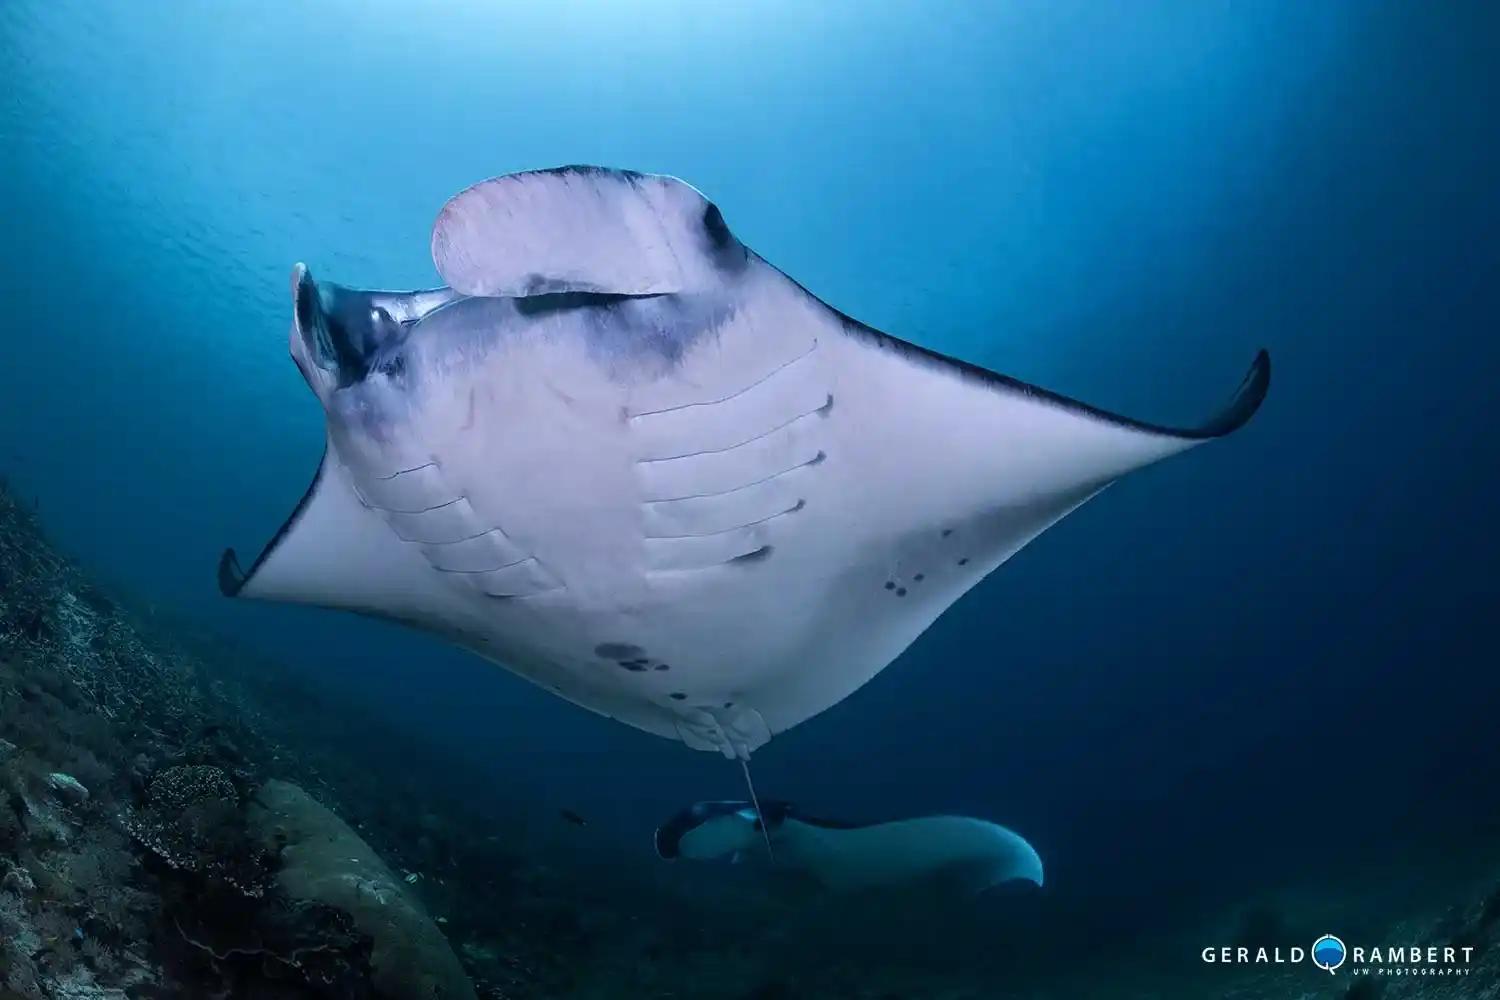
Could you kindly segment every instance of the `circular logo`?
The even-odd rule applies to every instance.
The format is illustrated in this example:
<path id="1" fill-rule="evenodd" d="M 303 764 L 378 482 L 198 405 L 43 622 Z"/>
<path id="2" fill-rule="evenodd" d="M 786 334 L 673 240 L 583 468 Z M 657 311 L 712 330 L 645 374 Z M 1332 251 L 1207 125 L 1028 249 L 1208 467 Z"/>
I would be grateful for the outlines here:
<path id="1" fill-rule="evenodd" d="M 1314 941 L 1311 952 L 1313 964 L 1331 974 L 1346 962 L 1347 952 L 1345 944 L 1340 938 L 1332 935 L 1325 935 Z"/>

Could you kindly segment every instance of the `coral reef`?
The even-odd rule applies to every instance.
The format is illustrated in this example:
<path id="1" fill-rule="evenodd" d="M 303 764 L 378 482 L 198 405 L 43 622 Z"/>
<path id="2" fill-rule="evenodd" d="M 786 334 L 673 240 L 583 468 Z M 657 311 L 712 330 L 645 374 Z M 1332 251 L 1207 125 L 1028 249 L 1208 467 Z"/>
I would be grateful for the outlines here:
<path id="1" fill-rule="evenodd" d="M 287 898 L 271 888 L 279 861 L 251 832 L 246 805 L 265 774 L 250 761 L 271 762 L 283 755 L 255 730 L 256 711 L 246 694 L 226 678 L 212 678 L 199 659 L 161 637 L 46 544 L 30 512 L 0 487 L 0 764 L 0 996 L 7 1000 L 76 1000 L 373 998 L 369 940 L 341 910 Z"/>
<path id="2" fill-rule="evenodd" d="M 272 779 L 258 789 L 250 826 L 265 845 L 280 852 L 275 884 L 292 900 L 328 906 L 348 915 L 355 928 L 372 939 L 371 984 L 389 1000 L 475 1000 L 474 989 L 444 936 L 419 903 L 377 855 L 348 825 L 294 784 Z"/>
<path id="3" fill-rule="evenodd" d="M 232 890 L 251 898 L 262 896 L 270 871 L 270 855 L 248 837 L 240 794 L 224 770 L 211 765 L 172 765 L 150 780 L 145 801 L 123 822 L 130 835 L 170 869 L 197 874 L 213 891 Z"/>

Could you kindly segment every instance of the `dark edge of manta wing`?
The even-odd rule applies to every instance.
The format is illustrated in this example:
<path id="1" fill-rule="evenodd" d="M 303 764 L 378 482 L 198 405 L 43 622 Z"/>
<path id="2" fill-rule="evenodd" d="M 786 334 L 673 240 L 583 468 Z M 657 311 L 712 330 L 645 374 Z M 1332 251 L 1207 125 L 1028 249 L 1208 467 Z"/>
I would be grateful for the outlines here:
<path id="1" fill-rule="evenodd" d="M 1097 407 L 1064 395 L 914 344 L 873 328 L 832 307 L 780 270 L 775 269 L 813 301 L 836 317 L 850 335 L 870 342 L 878 348 L 897 354 L 910 363 L 942 370 L 997 391 L 1020 396 L 1107 424 L 1144 433 L 1190 441 L 1204 441 L 1225 436 L 1245 425 L 1258 411 L 1268 392 L 1271 374 L 1270 352 L 1263 348 L 1259 350 L 1238 390 L 1227 404 L 1203 424 L 1195 427 L 1180 428 L 1138 420 Z"/>
<path id="2" fill-rule="evenodd" d="M 690 827 L 680 825 L 675 815 L 671 820 L 656 829 L 654 835 L 654 846 L 658 857 L 664 860 L 674 860 L 679 857 L 681 837 Z"/>
<path id="3" fill-rule="evenodd" d="M 690 831 L 705 822 L 718 816 L 726 815 L 742 806 L 738 803 L 707 803 L 701 802 L 677 811 L 657 828 L 654 834 L 654 846 L 659 857 L 665 860 L 673 860 L 679 857 L 681 839 Z"/>
<path id="4" fill-rule="evenodd" d="M 801 823 L 806 826 L 829 830 L 852 830 L 884 825 L 887 821 L 860 822 L 841 820 L 824 817 L 814 817 L 792 812 L 786 818 Z"/>
<path id="5" fill-rule="evenodd" d="M 1152 435 L 1195 441 L 1209 440 L 1226 436 L 1244 426 L 1258 411 L 1268 392 L 1271 373 L 1270 353 L 1263 348 L 1258 351 L 1238 389 L 1227 404 L 1205 422 L 1195 427 L 1175 427 L 1138 420 L 1091 405 L 1061 394 L 919 346 L 873 329 L 835 310 L 851 334 L 875 341 L 877 347 L 900 355 L 911 363 L 949 370 L 958 375 L 998 391 L 1020 396 L 1107 424 Z"/>
<path id="6" fill-rule="evenodd" d="M 1064 395 L 916 345 L 873 329 L 835 310 L 852 334 L 875 341 L 878 347 L 901 355 L 911 363 L 947 369 L 960 376 L 998 391 L 1020 396 L 1110 425 L 1147 434 L 1189 441 L 1201 441 L 1224 437 L 1245 425 L 1258 411 L 1268 392 L 1271 373 L 1270 353 L 1263 348 L 1258 351 L 1238 389 L 1227 404 L 1202 424 L 1194 427 L 1175 427 L 1135 419 L 1097 407 Z"/>
<path id="7" fill-rule="evenodd" d="M 325 445 L 317 470 L 310 484 L 288 518 L 264 547 L 247 572 L 241 569 L 237 556 L 233 548 L 224 548 L 220 558 L 218 568 L 218 586 L 222 595 L 229 598 L 237 597 L 262 565 L 299 521 L 322 483 L 327 465 L 327 450 Z"/>

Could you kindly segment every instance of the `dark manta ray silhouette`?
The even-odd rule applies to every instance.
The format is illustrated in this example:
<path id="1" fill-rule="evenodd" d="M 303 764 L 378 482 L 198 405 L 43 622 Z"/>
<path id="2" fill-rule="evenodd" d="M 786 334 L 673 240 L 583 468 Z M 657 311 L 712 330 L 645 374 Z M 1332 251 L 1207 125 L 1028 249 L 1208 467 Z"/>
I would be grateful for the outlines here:
<path id="1" fill-rule="evenodd" d="M 227 549 L 218 574 L 224 594 L 342 609 L 392 620 L 444 637 L 581 706 L 644 731 L 743 760 L 771 738 L 838 703 L 882 671 L 957 599 L 1037 536 L 1123 475 L 1237 430 L 1258 410 L 1270 382 L 1269 357 L 1261 351 L 1234 400 L 1200 427 L 1175 430 L 1126 418 L 902 341 L 840 314 L 738 241 L 713 203 L 679 179 L 586 166 L 498 176 L 459 193 L 442 208 L 431 234 L 432 258 L 446 286 L 419 292 L 362 291 L 316 281 L 300 263 L 292 274 L 290 352 L 326 414 L 326 450 L 315 480 L 287 522 L 245 572 Z"/>
<path id="2" fill-rule="evenodd" d="M 961 816 L 939 815 L 868 824 L 846 822 L 803 815 L 785 802 L 763 801 L 759 810 L 750 801 L 705 801 L 678 811 L 655 831 L 657 855 L 667 860 L 736 861 L 754 852 L 769 848 L 778 867 L 805 873 L 826 888 L 838 891 L 884 888 L 916 883 L 943 884 L 961 892 L 978 892 L 1004 882 L 1019 880 L 1043 884 L 1042 860 L 1027 841 L 1012 831 L 984 820 Z"/>

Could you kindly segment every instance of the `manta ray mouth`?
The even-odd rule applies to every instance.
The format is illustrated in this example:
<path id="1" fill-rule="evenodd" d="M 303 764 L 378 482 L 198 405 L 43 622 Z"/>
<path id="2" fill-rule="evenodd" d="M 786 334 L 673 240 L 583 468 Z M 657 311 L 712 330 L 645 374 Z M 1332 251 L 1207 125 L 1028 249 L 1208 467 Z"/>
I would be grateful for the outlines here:
<path id="1" fill-rule="evenodd" d="M 316 282 L 305 264 L 298 263 L 292 272 L 294 327 L 308 358 L 320 369 L 334 375 L 340 388 L 359 383 L 376 370 L 392 373 L 400 370 L 397 353 L 406 339 L 408 326 L 393 316 L 385 301 L 393 298 L 346 288 L 337 284 Z"/>

